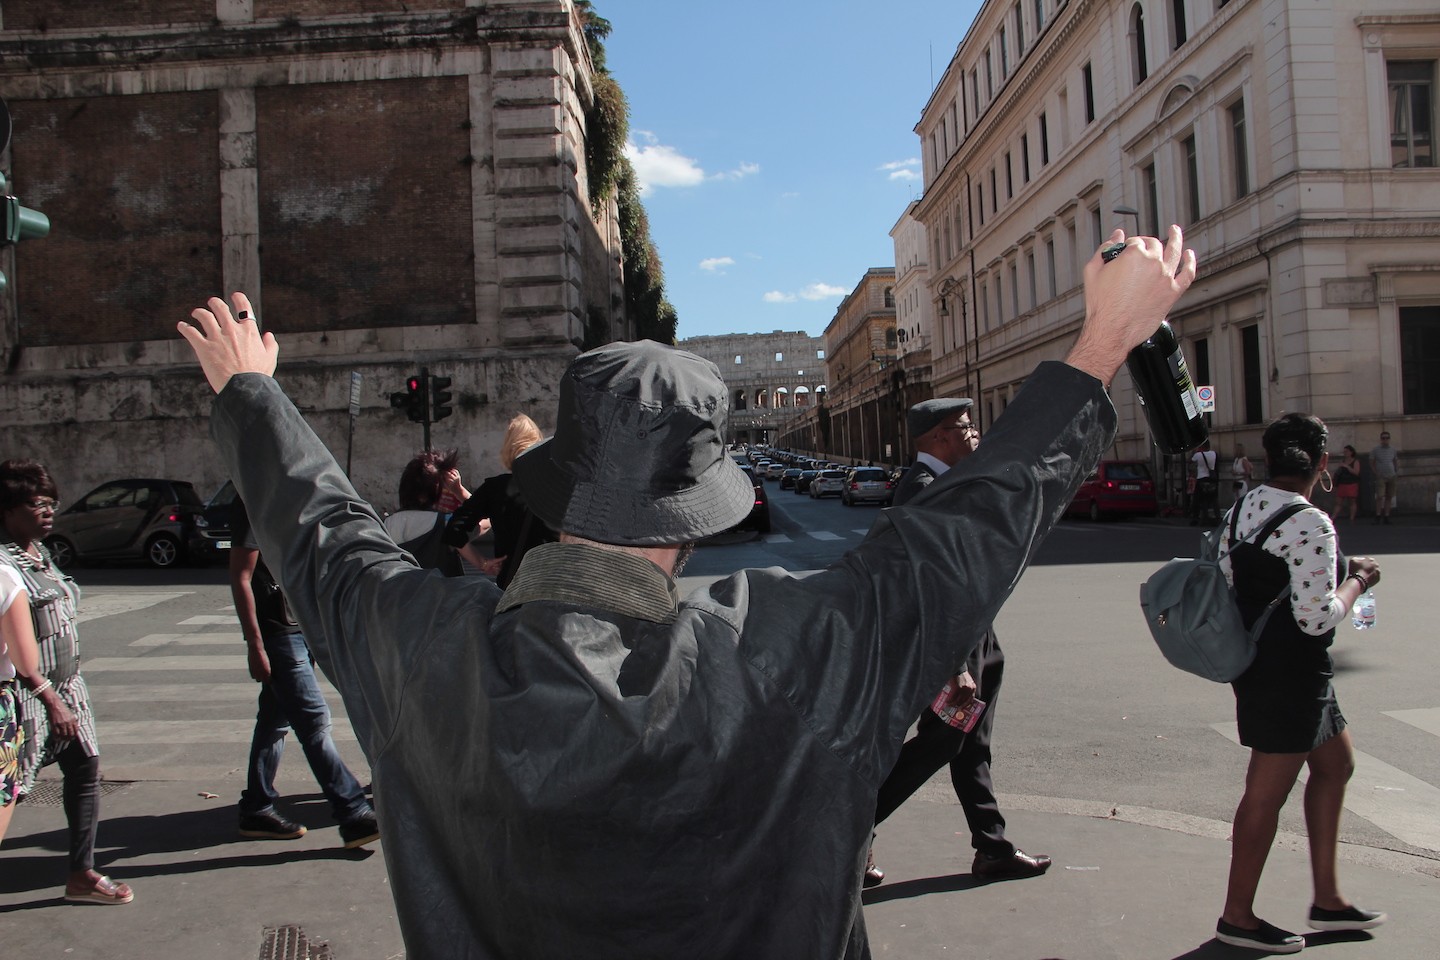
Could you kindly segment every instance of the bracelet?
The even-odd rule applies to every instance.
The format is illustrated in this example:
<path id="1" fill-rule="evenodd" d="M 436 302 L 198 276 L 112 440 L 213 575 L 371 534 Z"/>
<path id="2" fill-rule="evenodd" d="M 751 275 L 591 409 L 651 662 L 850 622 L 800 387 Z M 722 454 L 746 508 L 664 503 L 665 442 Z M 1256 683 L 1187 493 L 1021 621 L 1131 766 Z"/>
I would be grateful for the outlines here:
<path id="1" fill-rule="evenodd" d="M 1363 592 L 1369 590 L 1370 586 L 1368 579 L 1357 573 L 1353 573 L 1348 575 L 1346 579 L 1356 579 L 1360 584 Z"/>
<path id="2" fill-rule="evenodd" d="M 53 686 L 50 679 L 46 678 L 42 683 L 32 688 L 31 693 L 32 695 L 37 696 Z"/>

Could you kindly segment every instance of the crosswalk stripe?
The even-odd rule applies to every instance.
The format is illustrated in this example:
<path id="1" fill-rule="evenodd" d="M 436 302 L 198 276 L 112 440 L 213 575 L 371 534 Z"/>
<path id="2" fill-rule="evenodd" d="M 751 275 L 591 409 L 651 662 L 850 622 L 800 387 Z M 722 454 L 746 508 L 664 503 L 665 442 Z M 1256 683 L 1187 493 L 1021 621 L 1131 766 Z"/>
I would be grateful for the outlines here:
<path id="1" fill-rule="evenodd" d="M 787 543 L 792 542 L 790 537 L 781 533 L 772 533 L 763 536 L 763 541 L 767 543 Z"/>
<path id="2" fill-rule="evenodd" d="M 130 647 L 156 647 L 169 645 L 190 646 L 233 645 L 244 643 L 243 633 L 210 633 L 168 634 L 153 634 L 142 637 L 130 643 Z"/>
<path id="3" fill-rule="evenodd" d="M 1440 708 L 1429 708 L 1392 711 L 1385 711 L 1384 715 L 1394 718 L 1440 738 Z"/>
<path id="4" fill-rule="evenodd" d="M 196 615 L 179 622 L 177 626 L 212 625 L 220 625 L 233 626 L 236 622 L 234 613 L 226 614 Z"/>
<path id="5" fill-rule="evenodd" d="M 851 532 L 855 534 L 863 537 L 869 533 L 869 528 L 854 528 Z"/>
<path id="6" fill-rule="evenodd" d="M 815 539 L 823 541 L 834 541 L 844 539 L 839 535 L 826 531 L 809 531 L 809 536 Z"/>
<path id="7" fill-rule="evenodd" d="M 86 622 L 105 617 L 131 612 L 190 595 L 194 591 L 183 591 L 164 593 L 140 593 L 128 594 L 85 593 L 80 602 L 76 622 Z"/>
<path id="8" fill-rule="evenodd" d="M 1355 771 L 1346 790 L 1345 808 L 1406 843 L 1429 850 L 1440 851 L 1440 788 L 1435 787 L 1361 751 L 1355 751 Z M 1238 729 L 1234 722 L 1210 725 L 1219 733 L 1238 744 Z M 1303 783 L 1308 779 L 1307 770 L 1302 768 L 1299 778 Z"/>
<path id="9" fill-rule="evenodd" d="M 144 672 L 213 670 L 218 671 L 239 671 L 243 673 L 248 671 L 247 657 L 243 653 L 236 655 L 150 656 L 126 658 L 102 657 L 84 660 L 82 666 L 83 672 L 87 675 L 103 672 Z"/>
<path id="10" fill-rule="evenodd" d="M 188 702 L 199 704 L 226 702 L 254 702 L 259 692 L 259 686 L 250 680 L 225 683 L 167 684 L 136 684 L 117 682 L 103 684 L 95 699 L 108 703 L 133 702 Z M 333 704 L 340 703 L 339 691 L 322 679 L 319 684 L 322 694 Z"/>
<path id="11" fill-rule="evenodd" d="M 207 744 L 250 744 L 254 729 L 254 717 L 229 720 L 127 721 L 105 721 L 98 727 L 102 747 L 165 744 L 169 746 Z M 331 734 L 333 740 L 354 742 L 356 737 L 349 723 L 342 718 L 335 718 Z"/>

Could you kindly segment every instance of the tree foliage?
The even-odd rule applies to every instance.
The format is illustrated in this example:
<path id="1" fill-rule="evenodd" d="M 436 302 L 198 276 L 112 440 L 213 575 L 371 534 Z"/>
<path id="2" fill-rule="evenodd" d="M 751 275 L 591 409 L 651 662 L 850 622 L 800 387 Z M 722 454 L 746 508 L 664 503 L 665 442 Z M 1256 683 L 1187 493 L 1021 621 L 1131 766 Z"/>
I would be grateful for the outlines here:
<path id="1" fill-rule="evenodd" d="M 596 215 L 612 195 L 616 202 L 621 235 L 625 313 L 634 321 L 637 337 L 674 344 L 678 320 L 675 309 L 665 296 L 662 263 L 652 239 L 634 168 L 623 153 L 629 130 L 629 105 L 623 91 L 606 66 L 604 42 L 613 29 L 609 21 L 597 15 L 591 0 L 576 0 L 594 70 L 592 85 L 595 97 L 587 112 L 587 136 L 586 149 L 589 191 Z"/>

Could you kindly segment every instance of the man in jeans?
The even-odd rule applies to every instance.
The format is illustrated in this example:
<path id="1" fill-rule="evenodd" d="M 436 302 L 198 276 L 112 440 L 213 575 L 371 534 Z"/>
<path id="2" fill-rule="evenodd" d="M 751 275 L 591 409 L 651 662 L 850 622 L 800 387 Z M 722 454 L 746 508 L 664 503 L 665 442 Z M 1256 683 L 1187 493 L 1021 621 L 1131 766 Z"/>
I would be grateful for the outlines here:
<path id="1" fill-rule="evenodd" d="M 332 808 L 345 848 L 356 848 L 379 838 L 376 816 L 359 782 L 341 760 L 331 737 L 331 718 L 314 670 L 312 654 L 276 580 L 263 561 L 242 500 L 233 501 L 232 546 L 229 565 L 232 595 L 246 641 L 250 676 L 262 685 L 250 754 L 246 786 L 239 803 L 239 831 L 242 836 L 261 839 L 297 839 L 305 834 L 306 828 L 277 812 L 274 781 L 289 729 L 294 728 L 313 773 Z"/>
<path id="2" fill-rule="evenodd" d="M 1381 431 L 1379 445 L 1373 448 L 1370 454 L 1371 463 L 1375 478 L 1375 518 L 1373 522 L 1377 524 L 1389 524 L 1391 508 L 1396 492 L 1396 482 L 1398 475 L 1398 450 L 1390 445 L 1391 436 L 1388 431 Z"/>

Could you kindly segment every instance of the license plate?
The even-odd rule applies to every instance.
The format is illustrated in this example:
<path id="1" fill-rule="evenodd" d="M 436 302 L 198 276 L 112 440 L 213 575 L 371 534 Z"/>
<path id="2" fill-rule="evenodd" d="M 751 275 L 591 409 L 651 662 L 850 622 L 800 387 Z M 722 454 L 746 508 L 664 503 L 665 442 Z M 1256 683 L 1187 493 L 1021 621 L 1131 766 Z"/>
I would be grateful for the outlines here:
<path id="1" fill-rule="evenodd" d="M 1138 491 L 1141 489 L 1139 484 L 1131 483 L 1127 484 L 1123 483 L 1119 485 L 1119 489 L 1123 491 Z"/>
<path id="2" fill-rule="evenodd" d="M 216 543 L 216 549 L 225 550 L 231 549 L 231 540 L 218 540 Z"/>

